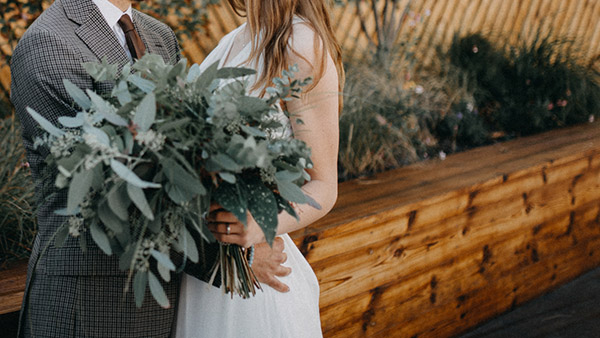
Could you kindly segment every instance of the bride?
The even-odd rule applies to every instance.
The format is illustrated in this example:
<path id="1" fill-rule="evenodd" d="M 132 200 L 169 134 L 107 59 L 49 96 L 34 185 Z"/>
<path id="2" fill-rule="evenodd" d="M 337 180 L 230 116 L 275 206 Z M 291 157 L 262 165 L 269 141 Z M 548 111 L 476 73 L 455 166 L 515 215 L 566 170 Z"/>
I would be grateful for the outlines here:
<path id="1" fill-rule="evenodd" d="M 287 233 L 303 228 L 325 215 L 333 206 L 337 197 L 338 116 L 341 104 L 340 95 L 344 77 L 339 46 L 333 34 L 325 0 L 227 0 L 237 13 L 246 16 L 247 22 L 225 36 L 202 64 L 201 69 L 219 61 L 221 66 L 240 66 L 256 69 L 258 73 L 248 79 L 252 95 L 263 96 L 275 77 L 281 76 L 282 71 L 297 63 L 299 70 L 295 77 L 301 79 L 313 77 L 312 84 L 304 88 L 301 98 L 286 102 L 286 109 L 290 112 L 291 122 L 281 111 L 277 117 L 287 126 L 275 137 L 293 137 L 303 140 L 312 150 L 313 169 L 309 170 L 312 180 L 301 188 L 321 205 L 320 210 L 304 205 L 295 206 L 299 221 L 285 213 L 279 215 L 278 235 L 283 239 L 287 256 L 286 266 L 292 269 L 291 274 L 280 279 L 289 286 L 289 292 L 281 293 L 266 285 L 255 296 L 248 299 L 223 294 L 222 290 L 184 274 L 179 300 L 176 338 L 214 337 L 321 337 L 318 299 L 319 287 L 314 273 Z M 247 229 L 231 213 L 220 211 L 216 205 L 209 217 L 209 228 L 219 241 L 248 247 L 265 241 L 262 231 L 249 214 Z"/>

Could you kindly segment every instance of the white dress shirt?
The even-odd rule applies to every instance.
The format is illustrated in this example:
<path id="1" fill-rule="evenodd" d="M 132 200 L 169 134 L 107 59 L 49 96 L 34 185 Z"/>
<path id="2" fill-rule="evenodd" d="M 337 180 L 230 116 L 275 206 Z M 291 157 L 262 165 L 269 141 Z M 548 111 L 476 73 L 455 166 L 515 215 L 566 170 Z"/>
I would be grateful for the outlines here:
<path id="1" fill-rule="evenodd" d="M 93 0 L 93 1 L 99 9 L 104 18 L 109 26 L 115 34 L 119 42 L 124 49 L 126 53 L 130 60 L 132 60 L 132 57 L 126 42 L 125 35 L 122 29 L 119 25 L 118 22 L 122 15 L 127 14 L 132 18 L 132 9 L 131 5 L 125 12 L 122 11 L 108 0 Z"/>

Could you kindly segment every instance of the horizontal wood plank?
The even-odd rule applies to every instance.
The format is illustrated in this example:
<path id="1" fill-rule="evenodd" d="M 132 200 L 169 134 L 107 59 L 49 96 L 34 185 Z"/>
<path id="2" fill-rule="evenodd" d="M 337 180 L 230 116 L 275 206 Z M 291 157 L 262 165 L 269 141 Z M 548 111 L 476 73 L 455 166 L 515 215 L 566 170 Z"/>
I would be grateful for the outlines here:
<path id="1" fill-rule="evenodd" d="M 0 270 L 0 315 L 7 313 L 18 311 L 20 310 L 23 295 L 25 287 L 27 268 L 27 262 L 24 261 L 10 266 L 9 269 L 4 270 Z"/>
<path id="2" fill-rule="evenodd" d="M 325 218 L 292 236 L 313 267 L 321 285 L 321 314 L 325 337 L 397 337 L 414 336 L 449 337 L 557 286 L 600 264 L 600 191 L 600 124 L 589 124 L 525 138 L 449 156 L 446 161 L 430 161 L 378 175 L 367 180 L 357 180 L 340 184 L 340 197 L 333 211 Z M 18 269 L 0 272 L 0 312 L 18 311 L 24 286 L 26 265 L 22 263 Z"/>
<path id="3" fill-rule="evenodd" d="M 431 161 L 385 173 L 366 180 L 358 180 L 341 184 L 339 201 L 330 215 L 306 229 L 293 234 L 294 239 L 313 267 L 321 283 L 322 324 L 326 337 L 409 337 L 415 335 L 427 337 L 446 337 L 455 335 L 478 323 L 551 289 L 600 264 L 600 255 L 594 249 L 600 241 L 600 125 L 588 124 L 486 147 L 451 156 L 445 161 Z"/>

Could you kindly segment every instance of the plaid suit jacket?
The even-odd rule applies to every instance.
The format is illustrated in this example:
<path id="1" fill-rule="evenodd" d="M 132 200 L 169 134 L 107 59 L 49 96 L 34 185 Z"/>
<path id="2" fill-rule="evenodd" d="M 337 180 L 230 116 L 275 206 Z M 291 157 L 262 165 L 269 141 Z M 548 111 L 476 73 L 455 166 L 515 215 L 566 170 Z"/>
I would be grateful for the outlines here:
<path id="1" fill-rule="evenodd" d="M 69 238 L 62 248 L 56 248 L 50 241 L 53 234 L 66 219 L 53 213 L 66 206 L 66 190 L 56 191 L 53 180 L 47 174 L 54 171 L 43 162 L 49 150 L 43 148 L 33 149 L 34 139 L 44 133 L 26 111 L 29 106 L 56 125 L 60 116 L 75 114 L 74 104 L 65 90 L 62 82 L 65 77 L 81 88 L 108 93 L 113 84 L 95 82 L 86 73 L 81 64 L 85 62 L 97 62 L 105 56 L 109 63 L 125 64 L 129 60 L 124 50 L 92 0 L 56 0 L 29 28 L 14 51 L 11 67 L 12 80 L 11 99 L 21 122 L 23 140 L 35 183 L 38 202 L 38 231 L 30 261 L 25 295 L 21 312 L 20 337 L 169 337 L 173 326 L 179 286 L 179 276 L 175 276 L 168 285 L 164 285 L 172 306 L 166 310 L 157 306 L 148 292 L 141 310 L 135 307 L 132 292 L 122 295 L 127 273 L 119 270 L 117 258 L 105 256 L 87 236 L 88 251 L 84 255 L 74 238 Z M 160 54 L 168 63 L 179 59 L 179 48 L 173 31 L 164 24 L 144 14 L 133 10 L 133 21 L 149 53 Z M 206 268 L 190 265 L 187 271 L 207 281 Z M 40 252 L 47 244 L 49 249 L 40 257 Z M 34 263 L 39 258 L 33 275 Z"/>

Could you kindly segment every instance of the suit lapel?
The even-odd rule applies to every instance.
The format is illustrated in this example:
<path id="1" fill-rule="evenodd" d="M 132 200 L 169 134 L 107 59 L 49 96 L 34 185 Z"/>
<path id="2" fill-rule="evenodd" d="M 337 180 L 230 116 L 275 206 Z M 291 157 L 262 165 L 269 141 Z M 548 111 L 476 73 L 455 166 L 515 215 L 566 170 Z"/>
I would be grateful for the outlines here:
<path id="1" fill-rule="evenodd" d="M 100 60 L 105 57 L 110 64 L 124 64 L 129 61 L 124 49 L 119 43 L 114 33 L 95 4 L 90 0 L 62 0 L 67 16 L 80 25 L 75 31 L 78 36 L 96 56 Z"/>
<path id="2" fill-rule="evenodd" d="M 129 59 L 123 48 L 119 43 L 114 33 L 92 0 L 56 0 L 62 2 L 66 13 L 69 18 L 80 25 L 76 30 L 76 33 L 79 37 L 96 56 L 100 60 L 105 56 L 109 63 L 125 64 Z M 137 31 L 145 45 L 147 53 L 151 53 L 161 55 L 166 62 L 172 62 L 171 57 L 163 42 L 162 37 L 149 25 L 147 16 L 134 9 L 132 14 L 134 25 Z"/>
<path id="3" fill-rule="evenodd" d="M 150 27 L 148 26 L 147 17 L 136 10 L 133 10 L 133 22 L 136 29 L 146 47 L 146 52 L 148 53 L 157 54 L 163 57 L 164 61 L 168 63 L 174 60 L 170 60 L 170 56 L 168 52 L 163 43 L 161 36 Z"/>

